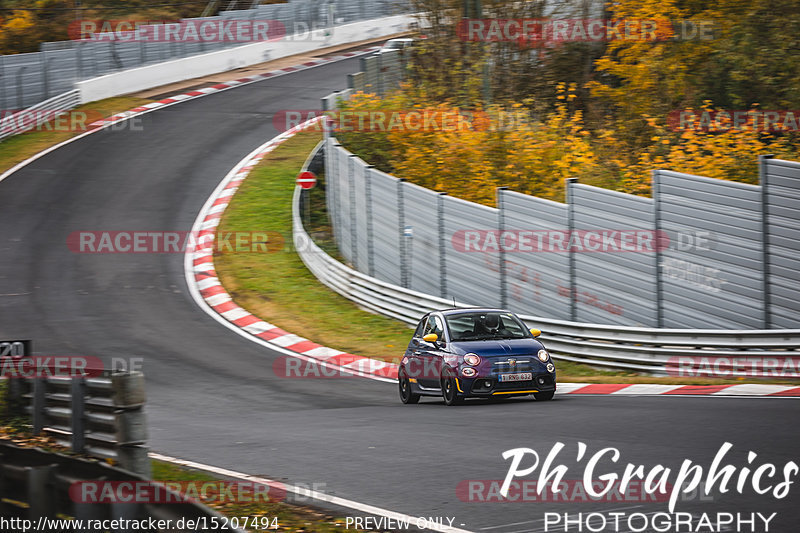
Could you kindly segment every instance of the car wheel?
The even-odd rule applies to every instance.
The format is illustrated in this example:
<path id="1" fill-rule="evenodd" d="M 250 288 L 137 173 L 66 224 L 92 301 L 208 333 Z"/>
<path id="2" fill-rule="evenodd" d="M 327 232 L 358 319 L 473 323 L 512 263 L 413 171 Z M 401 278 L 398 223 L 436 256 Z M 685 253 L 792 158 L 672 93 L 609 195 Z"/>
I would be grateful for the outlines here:
<path id="1" fill-rule="evenodd" d="M 450 369 L 446 368 L 443 372 L 442 377 L 442 383 L 441 385 L 443 397 L 446 405 L 450 406 L 462 403 L 463 398 L 458 396 L 456 380 L 455 376 Z"/>
<path id="2" fill-rule="evenodd" d="M 398 376 L 399 392 L 401 401 L 405 404 L 417 404 L 420 398 L 420 395 L 413 393 L 408 376 L 403 372 Z"/>
<path id="3" fill-rule="evenodd" d="M 548 401 L 553 399 L 555 391 L 551 391 L 549 392 L 540 392 L 532 394 L 537 401 Z"/>

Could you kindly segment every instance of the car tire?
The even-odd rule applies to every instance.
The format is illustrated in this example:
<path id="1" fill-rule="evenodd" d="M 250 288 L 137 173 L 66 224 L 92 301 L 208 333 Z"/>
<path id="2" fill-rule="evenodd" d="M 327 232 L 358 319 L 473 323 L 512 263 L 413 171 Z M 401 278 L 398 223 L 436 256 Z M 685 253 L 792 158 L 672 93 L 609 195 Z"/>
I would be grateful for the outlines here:
<path id="1" fill-rule="evenodd" d="M 442 374 L 441 385 L 442 393 L 445 404 L 449 406 L 462 404 L 463 398 L 458 396 L 458 393 L 455 374 L 449 368 L 445 368 Z"/>
<path id="2" fill-rule="evenodd" d="M 553 399 L 555 393 L 554 391 L 551 391 L 547 392 L 540 392 L 532 394 L 537 401 L 548 401 Z"/>
<path id="3" fill-rule="evenodd" d="M 421 395 L 413 393 L 408 376 L 403 372 L 401 372 L 398 377 L 398 381 L 400 398 L 403 404 L 417 404 Z"/>

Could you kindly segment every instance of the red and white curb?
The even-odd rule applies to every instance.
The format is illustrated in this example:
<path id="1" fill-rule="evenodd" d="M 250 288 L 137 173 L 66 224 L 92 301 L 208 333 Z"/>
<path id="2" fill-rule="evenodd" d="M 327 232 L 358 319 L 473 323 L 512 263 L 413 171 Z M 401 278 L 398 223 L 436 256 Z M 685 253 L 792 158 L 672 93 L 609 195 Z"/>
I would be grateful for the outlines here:
<path id="1" fill-rule="evenodd" d="M 598 394 L 622 396 L 648 396 L 659 395 L 690 396 L 781 397 L 800 397 L 800 386 L 789 386 L 766 384 L 697 385 L 636 384 L 594 384 L 572 383 L 558 383 L 558 393 L 571 395 L 588 394 L 594 395 Z"/>
<path id="2" fill-rule="evenodd" d="M 275 77 L 304 70 L 325 64 L 343 60 L 377 51 L 381 47 L 371 47 L 355 52 L 349 52 L 333 56 L 305 62 L 301 64 L 224 82 L 211 86 L 168 97 L 168 98 L 147 104 L 97 121 L 90 124 L 88 129 L 92 130 L 104 128 L 142 113 L 147 112 L 169 105 L 196 98 Z"/>
<path id="3" fill-rule="evenodd" d="M 213 260 L 214 235 L 222 215 L 242 182 L 259 162 L 279 145 L 299 132 L 315 125 L 322 117 L 317 117 L 287 131 L 257 148 L 237 164 L 220 183 L 199 213 L 191 232 L 196 242 L 195 248 L 186 252 L 184 267 L 188 286 L 196 302 L 217 321 L 244 336 L 277 351 L 312 362 L 331 370 L 382 381 L 394 382 L 397 377 L 397 365 L 362 356 L 355 355 L 323 346 L 284 330 L 255 316 L 236 304 L 217 278 Z"/>
<path id="4" fill-rule="evenodd" d="M 273 349 L 308 361 L 312 361 L 327 368 L 381 381 L 396 382 L 398 365 L 344 352 L 323 346 L 288 332 L 257 317 L 235 304 L 218 279 L 213 262 L 213 242 L 216 228 L 231 199 L 242 182 L 262 159 L 279 145 L 299 132 L 312 126 L 322 118 L 317 117 L 286 132 L 265 143 L 238 163 L 220 183 L 199 214 L 192 229 L 198 243 L 197 247 L 185 256 L 185 273 L 190 290 L 200 306 L 221 323 L 240 334 Z M 581 395 L 651 396 L 656 395 L 691 396 L 743 396 L 800 397 L 800 387 L 759 384 L 710 385 L 612 384 L 559 383 L 557 393 L 561 395 Z"/>

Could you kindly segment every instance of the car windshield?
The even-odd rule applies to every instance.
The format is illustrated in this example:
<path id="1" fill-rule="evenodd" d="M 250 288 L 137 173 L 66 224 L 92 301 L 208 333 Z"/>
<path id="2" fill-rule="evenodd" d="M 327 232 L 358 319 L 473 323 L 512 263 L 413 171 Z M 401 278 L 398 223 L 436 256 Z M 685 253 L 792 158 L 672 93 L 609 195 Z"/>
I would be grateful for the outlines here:
<path id="1" fill-rule="evenodd" d="M 403 47 L 403 42 L 401 41 L 388 41 L 388 42 L 384 44 L 383 48 L 386 49 L 399 49 Z"/>
<path id="2" fill-rule="evenodd" d="M 482 312 L 468 312 L 444 315 L 446 320 L 452 341 L 463 341 L 531 338 L 531 333 L 513 313 L 494 311 Z"/>

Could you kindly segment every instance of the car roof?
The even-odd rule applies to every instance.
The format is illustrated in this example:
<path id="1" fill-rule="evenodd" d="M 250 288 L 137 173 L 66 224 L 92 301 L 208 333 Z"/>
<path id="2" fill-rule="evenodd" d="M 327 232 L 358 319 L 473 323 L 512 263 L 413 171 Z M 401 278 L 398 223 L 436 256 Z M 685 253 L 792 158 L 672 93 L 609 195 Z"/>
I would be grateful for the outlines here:
<path id="1" fill-rule="evenodd" d="M 436 311 L 444 315 L 450 315 L 463 313 L 468 312 L 485 312 L 487 313 L 492 312 L 505 313 L 509 313 L 513 314 L 512 312 L 505 309 L 496 308 L 474 307 L 462 307 L 458 308 L 449 308 Z"/>

